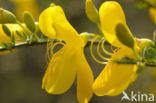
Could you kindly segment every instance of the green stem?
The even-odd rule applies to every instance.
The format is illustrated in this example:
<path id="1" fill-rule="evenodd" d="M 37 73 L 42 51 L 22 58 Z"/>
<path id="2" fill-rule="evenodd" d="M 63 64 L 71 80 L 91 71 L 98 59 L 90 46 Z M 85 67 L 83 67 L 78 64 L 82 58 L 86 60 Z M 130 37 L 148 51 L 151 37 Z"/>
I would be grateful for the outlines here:
<path id="1" fill-rule="evenodd" d="M 115 60 L 113 61 L 119 64 L 139 64 L 137 63 L 142 61 L 131 60 Z M 156 67 L 156 62 L 150 61 L 143 61 L 145 62 L 141 62 L 145 64 L 145 66 L 150 67 Z"/>
<path id="2" fill-rule="evenodd" d="M 29 34 L 26 28 L 17 20 L 16 23 L 22 28 L 24 28 L 22 29 L 26 32 L 24 33 L 27 33 L 27 36 Z"/>
<path id="3" fill-rule="evenodd" d="M 132 50 L 136 56 L 138 60 L 142 61 L 142 57 L 138 54 L 134 48 L 132 48 Z"/>
<path id="4" fill-rule="evenodd" d="M 103 36 L 102 37 L 104 36 L 102 31 L 101 28 L 100 23 L 97 23 L 97 26 L 100 32 L 99 36 Z"/>

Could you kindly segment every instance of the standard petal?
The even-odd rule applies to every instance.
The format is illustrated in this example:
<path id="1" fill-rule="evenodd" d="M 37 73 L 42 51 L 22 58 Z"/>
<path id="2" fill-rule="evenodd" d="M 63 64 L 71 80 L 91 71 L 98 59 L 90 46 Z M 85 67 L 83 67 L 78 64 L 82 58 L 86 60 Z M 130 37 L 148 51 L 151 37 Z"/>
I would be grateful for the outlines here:
<path id="1" fill-rule="evenodd" d="M 127 57 L 135 59 L 135 56 L 131 49 L 123 48 L 122 48 L 113 55 L 110 60 L 106 66 L 100 74 L 95 81 L 95 83 L 93 85 L 93 91 L 94 91 L 96 95 L 102 96 L 105 95 L 114 96 L 119 94 L 123 92 L 128 86 L 131 83 L 135 80 L 137 76 L 136 71 L 137 71 L 137 67 L 136 65 L 122 64 L 118 64 L 113 61 L 113 60 L 120 59 L 126 56 Z"/>
<path id="2" fill-rule="evenodd" d="M 107 1 L 105 2 L 101 5 L 101 6 L 99 10 L 100 19 L 101 27 L 103 33 L 105 37 L 108 41 L 110 43 L 114 46 L 118 47 L 122 47 L 120 46 L 121 44 L 118 40 L 115 34 L 115 30 L 116 26 L 119 21 L 123 23 L 127 27 L 124 13 L 120 5 L 120 4 L 115 1 Z"/>
<path id="3" fill-rule="evenodd" d="M 75 64 L 75 50 L 74 50 L 67 46 L 66 46 L 62 48 L 57 52 L 55 53 L 50 62 L 47 69 L 45 74 L 43 78 L 42 88 L 46 90 L 48 93 L 53 94 L 61 94 L 65 92 L 70 88 L 73 83 L 75 79 L 76 71 L 75 66 L 74 62 Z"/>
<path id="4" fill-rule="evenodd" d="M 93 81 L 93 74 L 91 69 L 86 60 L 86 58 L 85 58 L 83 49 L 81 48 L 78 52 L 77 50 L 77 54 L 76 65 L 75 65 L 77 69 L 77 97 L 79 101 L 79 103 L 87 103 L 89 102 L 91 98 L 93 93 L 92 89 Z"/>
<path id="5" fill-rule="evenodd" d="M 77 32 L 68 21 L 65 16 L 63 9 L 59 6 L 54 6 L 53 4 L 53 6 L 48 8 L 42 12 L 39 18 L 39 26 L 42 32 L 47 36 L 54 39 L 64 40 L 66 43 L 76 47 L 76 46 L 81 47 L 79 46 L 84 46 L 84 44 L 83 40 L 82 40 Z"/>
<path id="6" fill-rule="evenodd" d="M 53 10 L 53 9 L 54 8 L 50 7 L 48 8 L 41 13 L 39 17 L 39 25 L 41 32 L 45 35 L 50 38 L 56 39 L 56 33 L 53 27 L 53 21 L 51 13 Z"/>

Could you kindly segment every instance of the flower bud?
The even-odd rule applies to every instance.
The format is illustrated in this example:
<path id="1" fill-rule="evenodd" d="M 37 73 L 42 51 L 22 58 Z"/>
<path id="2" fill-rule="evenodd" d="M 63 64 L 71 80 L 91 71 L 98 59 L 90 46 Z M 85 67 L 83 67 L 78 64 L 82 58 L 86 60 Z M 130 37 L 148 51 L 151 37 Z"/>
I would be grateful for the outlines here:
<path id="1" fill-rule="evenodd" d="M 132 33 L 128 30 L 124 24 L 120 23 L 118 23 L 116 27 L 116 35 L 119 41 L 124 45 L 130 48 L 134 48 L 134 39 Z"/>
<path id="2" fill-rule="evenodd" d="M 57 6 L 54 4 L 56 3 L 51 3 L 50 6 L 51 7 Z"/>
<path id="3" fill-rule="evenodd" d="M 140 62 L 137 63 L 138 68 L 136 72 L 138 74 L 142 73 L 145 68 L 146 67 L 144 63 Z"/>
<path id="4" fill-rule="evenodd" d="M 24 13 L 24 21 L 26 25 L 31 32 L 35 32 L 36 28 L 35 22 L 33 16 L 27 11 L 25 12 Z"/>
<path id="5" fill-rule="evenodd" d="M 0 9 L 0 24 L 7 23 L 16 23 L 16 16 L 12 13 L 8 11 L 1 8 Z"/>
<path id="6" fill-rule="evenodd" d="M 95 23 L 99 23 L 99 19 L 98 12 L 92 0 L 86 0 L 85 8 L 86 12 L 87 15 L 90 20 Z"/>

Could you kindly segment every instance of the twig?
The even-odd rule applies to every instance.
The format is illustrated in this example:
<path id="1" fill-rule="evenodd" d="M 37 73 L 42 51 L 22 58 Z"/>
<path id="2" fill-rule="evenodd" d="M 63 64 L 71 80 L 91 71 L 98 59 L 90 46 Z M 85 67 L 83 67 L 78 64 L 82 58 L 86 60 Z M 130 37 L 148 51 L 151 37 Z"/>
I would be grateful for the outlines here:
<path id="1" fill-rule="evenodd" d="M 142 61 L 130 60 L 115 60 L 113 61 L 119 64 L 137 64 Z M 155 62 L 153 61 L 143 61 L 141 62 L 145 64 L 145 66 L 152 67 L 156 67 L 156 60 Z"/>
<path id="2" fill-rule="evenodd" d="M 10 45 L 9 47 L 0 47 L 0 51 L 10 50 L 18 48 L 29 47 L 39 45 L 46 45 L 47 43 L 52 41 L 53 40 L 48 41 L 47 39 L 41 39 L 41 40 L 30 43 L 28 42 L 22 42 Z M 90 46 L 91 41 L 89 40 L 86 46 L 86 47 Z M 95 41 L 94 44 L 97 45 L 98 43 L 98 41 Z M 54 40 L 54 42 L 56 42 L 61 41 L 61 40 Z M 109 43 L 106 43 L 106 45 L 109 45 Z M 62 41 L 62 42 L 63 42 L 64 41 Z"/>

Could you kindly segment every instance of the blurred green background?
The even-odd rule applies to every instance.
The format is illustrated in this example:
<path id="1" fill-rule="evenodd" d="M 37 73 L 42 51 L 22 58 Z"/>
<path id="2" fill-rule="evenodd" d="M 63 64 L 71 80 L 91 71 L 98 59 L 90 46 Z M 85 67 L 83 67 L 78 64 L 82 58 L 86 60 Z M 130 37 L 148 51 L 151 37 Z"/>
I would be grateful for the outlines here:
<path id="1" fill-rule="evenodd" d="M 45 45 L 41 46 L 35 46 L 27 48 L 22 48 L 10 54 L 6 55 L 0 55 L 0 103 L 77 103 L 76 94 L 76 85 L 74 84 L 71 89 L 66 92 L 65 94 L 61 95 L 51 95 L 47 93 L 41 88 L 42 80 L 47 64 L 45 60 L 46 52 L 46 46 Z M 97 27 L 91 22 L 87 18 L 85 11 L 85 0 L 37 0 L 40 10 L 40 12 L 48 7 L 51 3 L 55 3 L 63 7 L 68 19 L 73 26 L 79 33 L 84 32 L 89 32 L 98 33 Z M 145 38 L 152 39 L 153 33 L 155 29 L 155 25 L 151 20 L 148 14 L 148 9 L 138 9 L 134 4 L 134 0 L 118 0 L 121 4 L 125 13 L 127 19 L 127 23 L 131 30 L 134 35 L 139 38 Z M 145 93 L 156 93 L 156 76 L 154 73 L 156 74 L 156 70 L 151 71 L 150 69 L 146 69 L 138 78 L 134 83 L 130 85 L 126 91 L 129 95 L 131 91 Z M 112 97 L 108 96 L 98 97 L 94 95 L 90 103 L 120 103 L 121 101 L 122 93 L 121 95 Z M 94 72 L 95 78 L 99 73 L 103 69 L 104 65 L 97 64 L 90 56 L 89 48 L 87 47 L 85 50 L 86 57 L 88 61 Z M 8 0 L 0 0 L 0 7 L 14 12 L 15 6 L 13 3 Z M 105 0 L 93 0 L 98 8 Z M 129 103 L 125 101 L 124 103 Z"/>

